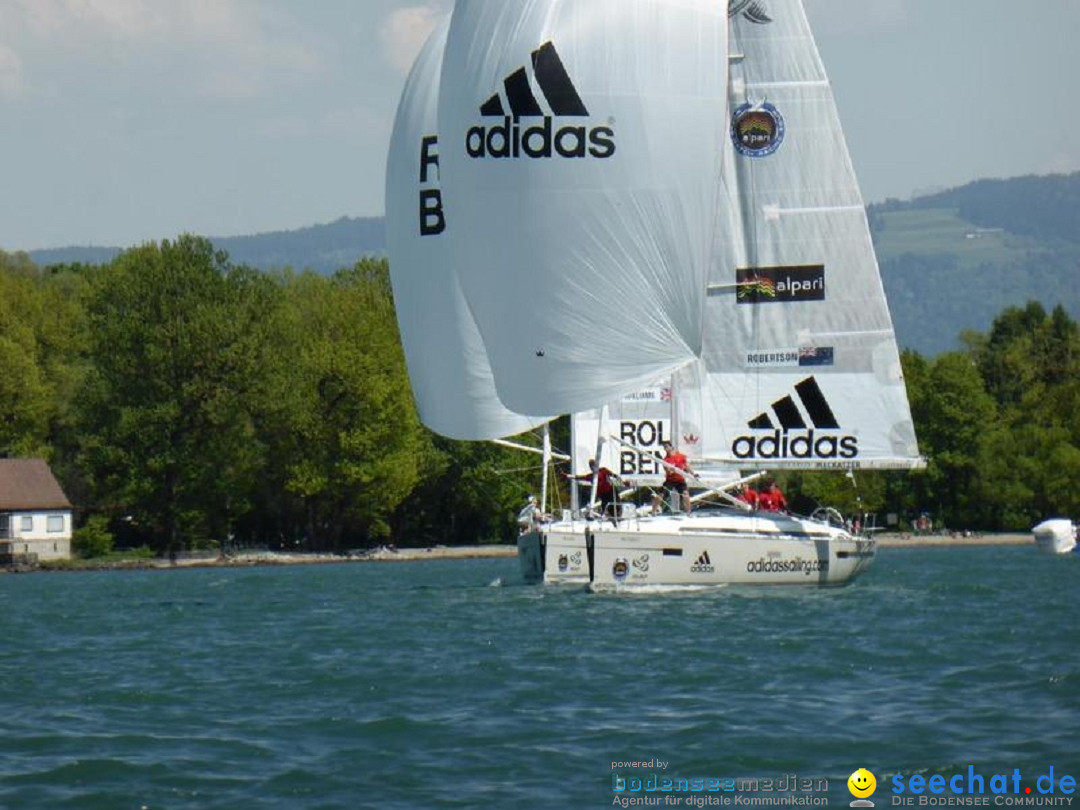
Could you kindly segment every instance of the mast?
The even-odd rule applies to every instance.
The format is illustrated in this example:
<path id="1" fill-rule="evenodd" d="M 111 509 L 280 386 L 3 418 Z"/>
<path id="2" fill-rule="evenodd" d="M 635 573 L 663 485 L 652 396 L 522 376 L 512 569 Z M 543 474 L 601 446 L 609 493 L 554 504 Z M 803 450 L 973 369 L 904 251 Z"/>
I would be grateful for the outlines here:
<path id="1" fill-rule="evenodd" d="M 545 423 L 543 427 L 542 441 L 543 461 L 540 506 L 543 512 L 548 512 L 549 469 L 552 458 L 549 423 Z"/>

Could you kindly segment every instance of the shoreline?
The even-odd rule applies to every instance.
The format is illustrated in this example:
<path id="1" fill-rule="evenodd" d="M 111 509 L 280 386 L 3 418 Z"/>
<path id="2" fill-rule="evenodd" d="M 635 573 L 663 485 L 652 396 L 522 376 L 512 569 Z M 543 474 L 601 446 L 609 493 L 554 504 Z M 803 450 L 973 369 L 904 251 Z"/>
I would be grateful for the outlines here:
<path id="1" fill-rule="evenodd" d="M 227 557 L 194 557 L 172 561 L 158 558 L 120 561 L 74 561 L 48 562 L 30 566 L 24 565 L 0 567 L 0 575 L 7 573 L 47 573 L 134 570 L 169 570 L 214 567 L 229 568 L 283 565 L 339 564 L 372 562 L 379 563 L 409 562 L 431 560 L 509 558 L 518 556 L 515 545 L 456 546 L 438 546 L 407 548 L 384 547 L 346 554 L 313 553 L 307 554 L 262 551 L 237 553 Z M 1033 535 L 1020 533 L 999 533 L 965 537 L 946 535 L 919 536 L 896 533 L 881 533 L 876 539 L 880 549 L 900 549 L 1034 545 Z"/>
<path id="2" fill-rule="evenodd" d="M 517 546 L 491 545 L 487 546 L 443 546 L 408 548 L 381 547 L 364 551 L 345 554 L 319 553 L 297 553 L 262 551 L 241 552 L 226 556 L 207 556 L 180 558 L 173 560 L 158 558 L 106 561 L 81 560 L 61 561 L 47 561 L 34 565 L 17 565 L 0 567 L 0 574 L 89 572 L 133 570 L 173 570 L 195 568 L 242 568 L 263 566 L 409 562 L 440 559 L 467 559 L 517 557 Z"/>
<path id="3" fill-rule="evenodd" d="M 963 537 L 948 535 L 914 535 L 906 533 L 881 533 L 876 539 L 880 548 L 920 548 L 943 547 L 1015 546 L 1034 545 L 1033 535 L 1029 533 L 993 533 Z"/>

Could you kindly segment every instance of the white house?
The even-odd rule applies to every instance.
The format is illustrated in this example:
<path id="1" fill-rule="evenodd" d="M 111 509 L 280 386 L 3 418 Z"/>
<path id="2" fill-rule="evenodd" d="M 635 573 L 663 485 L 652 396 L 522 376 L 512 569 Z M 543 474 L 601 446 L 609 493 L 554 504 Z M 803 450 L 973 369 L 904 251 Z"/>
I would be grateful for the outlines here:
<path id="1" fill-rule="evenodd" d="M 46 462 L 40 459 L 0 459 L 0 564 L 24 560 L 43 560 L 66 559 L 71 558 L 72 518 L 72 507 Z"/>

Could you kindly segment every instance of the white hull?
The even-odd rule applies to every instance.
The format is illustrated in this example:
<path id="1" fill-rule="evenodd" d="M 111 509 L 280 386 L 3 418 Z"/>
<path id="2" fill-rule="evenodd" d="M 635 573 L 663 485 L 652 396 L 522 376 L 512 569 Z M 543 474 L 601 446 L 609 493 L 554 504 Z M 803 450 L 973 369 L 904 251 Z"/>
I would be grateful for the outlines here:
<path id="1" fill-rule="evenodd" d="M 1032 531 L 1034 535 L 1036 546 L 1039 551 L 1046 554 L 1067 554 L 1074 551 L 1077 547 L 1077 528 L 1069 519 L 1054 519 L 1045 521 L 1034 527 Z"/>
<path id="2" fill-rule="evenodd" d="M 781 515 L 748 515 L 725 509 L 691 514 L 622 519 L 617 527 L 608 522 L 567 521 L 547 525 L 519 537 L 518 546 L 523 575 L 527 582 L 586 584 L 597 590 L 653 586 L 711 586 L 727 584 L 845 585 L 872 564 L 877 548 L 872 539 L 851 536 L 841 528 L 812 520 Z"/>

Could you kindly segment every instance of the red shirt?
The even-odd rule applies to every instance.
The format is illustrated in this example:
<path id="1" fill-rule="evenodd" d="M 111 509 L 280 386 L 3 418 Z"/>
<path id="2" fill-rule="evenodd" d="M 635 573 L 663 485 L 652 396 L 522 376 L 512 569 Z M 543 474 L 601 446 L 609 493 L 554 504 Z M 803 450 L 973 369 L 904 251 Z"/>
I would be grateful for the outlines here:
<path id="1" fill-rule="evenodd" d="M 761 510 L 774 512 L 786 510 L 787 506 L 786 500 L 780 490 L 777 487 L 773 486 L 759 495 L 759 502 Z"/>
<path id="2" fill-rule="evenodd" d="M 665 463 L 681 470 L 688 470 L 688 462 L 686 456 L 681 453 L 673 451 L 664 458 Z M 665 467 L 665 483 L 685 483 L 685 477 L 680 473 L 670 467 Z"/>
<path id="3" fill-rule="evenodd" d="M 597 477 L 597 495 L 603 495 L 614 492 L 614 486 L 611 478 L 613 474 L 607 467 L 600 467 Z"/>
<path id="4" fill-rule="evenodd" d="M 601 467 L 596 475 L 597 485 L 597 496 L 614 492 L 614 485 L 611 479 L 614 475 L 611 470 L 605 467 Z M 591 472 L 579 475 L 567 477 L 591 484 L 594 474 Z"/>
<path id="5" fill-rule="evenodd" d="M 739 499 L 752 506 L 757 506 L 759 499 L 759 495 L 757 491 L 747 486 L 739 496 Z"/>

